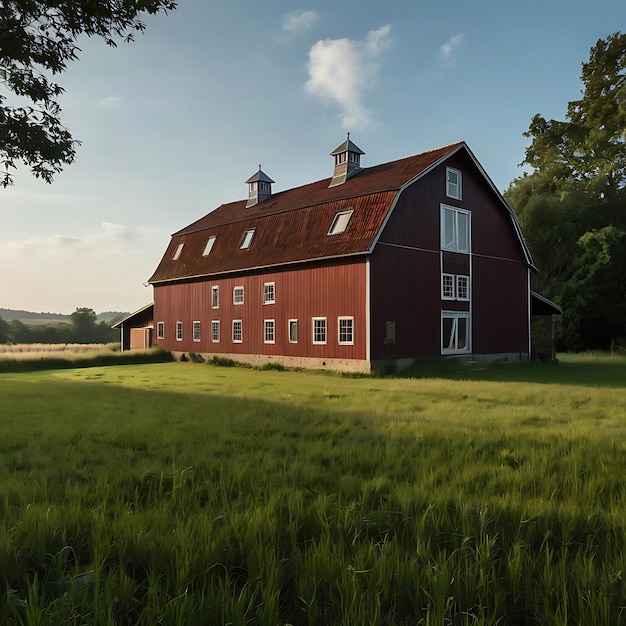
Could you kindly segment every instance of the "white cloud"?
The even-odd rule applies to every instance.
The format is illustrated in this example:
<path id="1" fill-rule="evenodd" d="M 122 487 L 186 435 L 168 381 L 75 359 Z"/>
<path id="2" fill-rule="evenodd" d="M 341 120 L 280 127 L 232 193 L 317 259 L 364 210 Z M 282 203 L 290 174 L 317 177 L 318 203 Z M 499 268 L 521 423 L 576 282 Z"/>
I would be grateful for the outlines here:
<path id="1" fill-rule="evenodd" d="M 345 128 L 357 128 L 366 126 L 370 121 L 370 113 L 364 104 L 365 92 L 376 82 L 379 66 L 376 61 L 389 42 L 391 26 L 386 25 L 376 30 L 369 32 L 364 39 L 359 41 L 346 38 L 333 40 L 329 39 L 317 42 L 309 51 L 309 79 L 305 87 L 310 94 L 336 102 L 342 107 L 341 121 Z"/>
<path id="2" fill-rule="evenodd" d="M 113 108 L 117 106 L 122 102 L 122 98 L 117 96 L 109 96 L 98 100 L 98 105 L 100 108 L 107 109 Z"/>
<path id="3" fill-rule="evenodd" d="M 300 11 L 287 14 L 283 17 L 283 30 L 291 36 L 294 36 L 312 28 L 319 20 L 320 16 L 314 11 Z"/>
<path id="4" fill-rule="evenodd" d="M 440 47 L 439 51 L 439 55 L 442 60 L 450 62 L 454 61 L 454 56 L 456 52 L 463 42 L 465 37 L 463 33 L 452 36 L 446 43 L 445 43 Z"/>

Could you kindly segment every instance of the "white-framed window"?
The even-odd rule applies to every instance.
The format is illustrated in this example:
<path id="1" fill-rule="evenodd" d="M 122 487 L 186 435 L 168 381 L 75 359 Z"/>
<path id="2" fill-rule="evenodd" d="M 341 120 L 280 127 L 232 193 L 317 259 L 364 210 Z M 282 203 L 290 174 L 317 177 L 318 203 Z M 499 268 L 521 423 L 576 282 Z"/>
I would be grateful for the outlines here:
<path id="1" fill-rule="evenodd" d="M 349 161 L 358 165 L 360 164 L 360 154 L 359 154 L 355 152 L 349 152 Z"/>
<path id="2" fill-rule="evenodd" d="M 268 320 L 264 320 L 264 343 L 271 344 L 275 343 L 275 321 L 273 318 Z"/>
<path id="3" fill-rule="evenodd" d="M 261 192 L 265 192 L 270 191 L 270 183 L 269 183 L 266 181 L 260 181 L 259 184 L 259 191 Z"/>
<path id="4" fill-rule="evenodd" d="M 216 240 L 216 236 L 212 234 L 208 239 L 205 247 L 203 252 L 203 256 L 208 256 L 210 253 Z"/>
<path id="5" fill-rule="evenodd" d="M 255 231 L 253 227 L 252 229 L 247 229 L 244 233 L 242 237 L 240 245 L 240 249 L 246 249 L 250 247 Z"/>
<path id="6" fill-rule="evenodd" d="M 470 289 L 469 291 L 470 280 L 469 276 L 463 275 L 456 275 L 456 298 L 459 300 L 470 300 Z"/>
<path id="7" fill-rule="evenodd" d="M 462 174 L 460 170 L 450 167 L 446 167 L 446 195 L 451 198 L 459 200 L 462 200 Z"/>
<path id="8" fill-rule="evenodd" d="M 339 211 L 334 217 L 333 221 L 327 235 L 333 235 L 343 233 L 346 229 L 350 220 L 353 210 Z"/>
<path id="9" fill-rule="evenodd" d="M 263 292 L 263 304 L 275 304 L 275 282 L 268 282 L 264 283 Z"/>
<path id="10" fill-rule="evenodd" d="M 346 162 L 347 157 L 347 153 L 346 152 L 342 152 L 335 155 L 335 165 L 338 165 L 343 163 Z"/>
<path id="11" fill-rule="evenodd" d="M 233 304 L 237 305 L 239 304 L 243 304 L 244 302 L 244 287 L 242 286 L 236 286 L 233 290 Z"/>
<path id="12" fill-rule="evenodd" d="M 396 325 L 395 321 L 385 321 L 385 329 L 384 344 L 396 344 Z"/>
<path id="13" fill-rule="evenodd" d="M 298 319 L 288 319 L 288 335 L 290 343 L 298 343 Z"/>
<path id="14" fill-rule="evenodd" d="M 219 286 L 215 285 L 213 285 L 211 289 L 211 305 L 213 309 L 215 309 L 219 308 Z"/>
<path id="15" fill-rule="evenodd" d="M 455 276 L 451 274 L 442 273 L 441 297 L 442 299 L 453 300 L 455 296 Z"/>
<path id="16" fill-rule="evenodd" d="M 161 321 L 157 323 L 157 339 L 164 339 L 164 331 L 165 325 L 163 321 Z"/>
<path id="17" fill-rule="evenodd" d="M 243 339 L 242 334 L 242 320 L 233 320 L 232 325 L 232 339 L 234 343 L 241 343 Z"/>
<path id="18" fill-rule="evenodd" d="M 470 252 L 470 215 L 469 211 L 441 205 L 441 248 L 457 252 Z"/>
<path id="19" fill-rule="evenodd" d="M 470 276 L 449 274 L 444 273 L 442 276 L 442 283 L 441 298 L 445 300 L 459 300 L 468 301 L 470 298 L 469 285 L 470 287 Z"/>
<path id="20" fill-rule="evenodd" d="M 471 349 L 470 345 L 471 317 L 469 313 L 465 312 L 442 312 L 441 323 L 441 346 L 442 354 L 469 353 Z"/>
<path id="21" fill-rule="evenodd" d="M 313 344 L 326 344 L 327 318 L 315 317 L 312 319 L 313 327 Z"/>
<path id="22" fill-rule="evenodd" d="M 252 181 L 254 182 L 249 183 L 250 187 L 250 191 L 252 191 L 253 192 L 257 190 L 257 181 Z"/>
<path id="23" fill-rule="evenodd" d="M 177 246 L 173 255 L 172 259 L 177 261 L 180 257 L 184 246 L 184 242 L 180 242 Z"/>
<path id="24" fill-rule="evenodd" d="M 354 345 L 354 317 L 338 317 L 338 343 L 341 345 Z"/>
<path id="25" fill-rule="evenodd" d="M 176 340 L 178 341 L 182 341 L 183 339 L 183 322 L 181 321 L 177 321 L 176 324 Z"/>
<path id="26" fill-rule="evenodd" d="M 211 339 L 213 343 L 218 343 L 220 340 L 220 321 L 218 320 L 212 320 L 211 323 Z"/>
<path id="27" fill-rule="evenodd" d="M 201 322 L 199 321 L 193 321 L 193 341 L 198 343 L 201 339 Z"/>

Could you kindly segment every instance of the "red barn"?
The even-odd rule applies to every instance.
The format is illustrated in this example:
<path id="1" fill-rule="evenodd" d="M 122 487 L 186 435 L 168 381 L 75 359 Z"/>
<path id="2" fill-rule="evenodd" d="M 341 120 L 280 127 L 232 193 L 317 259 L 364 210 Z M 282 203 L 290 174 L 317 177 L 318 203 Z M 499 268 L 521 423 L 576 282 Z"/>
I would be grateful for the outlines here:
<path id="1" fill-rule="evenodd" d="M 531 272 L 535 270 L 514 214 L 464 142 L 372 167 L 361 167 L 362 152 L 349 138 L 331 153 L 335 162 L 332 178 L 272 194 L 272 179 L 260 170 L 248 179 L 249 198 L 223 205 L 174 234 L 150 282 L 154 289 L 154 343 L 178 355 L 193 352 L 209 357 L 217 355 L 255 364 L 277 361 L 285 365 L 367 371 L 383 363 L 410 364 L 414 358 L 439 355 L 470 355 L 524 361 L 530 356 Z"/>

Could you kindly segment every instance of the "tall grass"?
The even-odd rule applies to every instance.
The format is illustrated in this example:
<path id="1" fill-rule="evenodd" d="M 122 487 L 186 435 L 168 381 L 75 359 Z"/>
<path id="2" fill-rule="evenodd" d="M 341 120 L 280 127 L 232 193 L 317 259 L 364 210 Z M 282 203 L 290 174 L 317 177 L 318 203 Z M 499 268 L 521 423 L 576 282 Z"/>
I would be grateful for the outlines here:
<path id="1" fill-rule="evenodd" d="M 545 371 L 545 382 L 472 381 L 426 378 L 410 380 L 333 378 L 305 372 L 274 372 L 183 363 L 1 375 L 0 568 L 10 592 L 1 600 L 1 623 L 58 624 L 622 624 L 626 595 L 624 576 L 626 493 L 623 469 L 626 458 L 626 400 L 622 388 L 602 382 L 590 364 L 586 385 L 551 383 L 579 366 L 574 361 Z M 505 376 L 497 369 L 484 377 Z"/>

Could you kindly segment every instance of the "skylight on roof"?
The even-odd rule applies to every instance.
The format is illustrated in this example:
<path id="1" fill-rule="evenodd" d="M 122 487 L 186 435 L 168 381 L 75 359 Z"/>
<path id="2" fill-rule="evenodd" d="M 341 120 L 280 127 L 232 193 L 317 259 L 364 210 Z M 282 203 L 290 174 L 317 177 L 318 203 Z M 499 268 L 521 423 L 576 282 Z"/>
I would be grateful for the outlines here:
<path id="1" fill-rule="evenodd" d="M 203 256 L 205 256 L 209 255 L 211 251 L 216 240 L 216 235 L 211 235 L 213 236 L 210 236 L 203 252 Z"/>
<path id="2" fill-rule="evenodd" d="M 327 235 L 333 235 L 343 233 L 346 229 L 350 220 L 353 210 L 351 210 L 338 212 L 335 216 Z"/>
<path id="3" fill-rule="evenodd" d="M 180 242 L 182 243 L 179 243 L 173 255 L 172 259 L 174 260 L 178 260 L 181 254 L 182 250 L 184 246 L 184 242 Z"/>
<path id="4" fill-rule="evenodd" d="M 249 229 L 245 231 L 241 241 L 240 248 L 241 249 L 246 249 L 250 247 L 255 231 L 255 229 Z"/>

